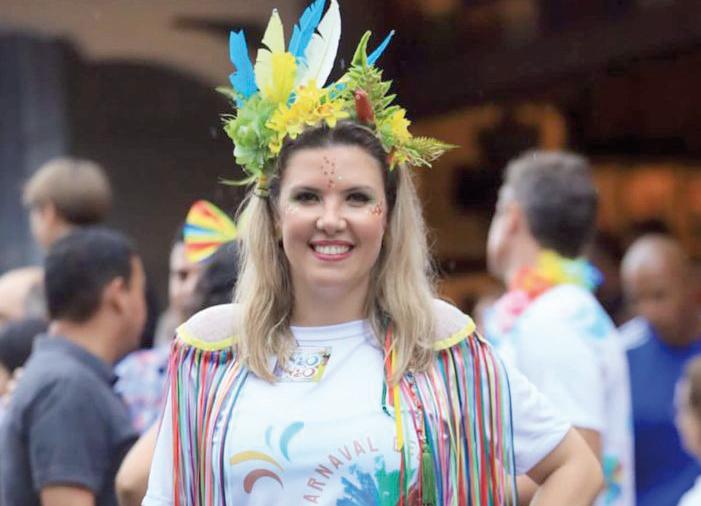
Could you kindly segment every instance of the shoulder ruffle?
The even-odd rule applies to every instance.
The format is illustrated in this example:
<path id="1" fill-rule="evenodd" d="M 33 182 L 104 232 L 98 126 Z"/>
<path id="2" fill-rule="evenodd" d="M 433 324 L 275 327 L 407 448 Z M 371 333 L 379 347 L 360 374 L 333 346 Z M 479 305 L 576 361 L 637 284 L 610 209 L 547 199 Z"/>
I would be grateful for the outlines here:
<path id="1" fill-rule="evenodd" d="M 452 347 L 460 343 L 472 335 L 474 335 L 481 339 L 475 332 L 476 328 L 475 324 L 471 317 L 461 311 L 453 305 L 445 301 L 438 299 L 434 299 L 433 304 L 433 308 L 437 326 L 434 343 L 434 351 L 441 351 Z"/>
<path id="2" fill-rule="evenodd" d="M 177 338 L 182 343 L 204 351 L 215 351 L 229 348 L 236 340 L 237 329 L 240 321 L 240 307 L 234 303 L 215 306 L 206 309 L 197 313 L 177 329 Z M 435 351 L 441 351 L 452 347 L 474 334 L 479 338 L 475 332 L 476 326 L 472 318 L 448 302 L 438 299 L 434 299 L 433 308 L 437 326 L 435 336 L 434 347 Z"/>
<path id="3" fill-rule="evenodd" d="M 232 303 L 214 306 L 203 310 L 197 313 L 179 327 L 176 332 L 178 341 L 189 346 L 205 351 L 215 351 L 230 348 L 236 340 L 236 332 L 240 319 L 240 309 L 238 305 Z"/>

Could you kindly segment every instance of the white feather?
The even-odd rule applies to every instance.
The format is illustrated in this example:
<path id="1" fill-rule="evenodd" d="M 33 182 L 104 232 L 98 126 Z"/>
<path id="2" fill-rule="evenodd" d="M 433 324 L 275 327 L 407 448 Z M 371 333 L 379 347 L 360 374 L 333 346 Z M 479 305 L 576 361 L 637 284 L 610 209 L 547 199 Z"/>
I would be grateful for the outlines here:
<path id="1" fill-rule="evenodd" d="M 338 49 L 341 32 L 341 24 L 340 11 L 337 0 L 331 0 L 329 8 L 317 28 L 317 33 L 314 34 L 304 54 L 304 67 L 305 71 L 300 80 L 303 85 L 313 79 L 320 88 L 324 86 L 333 67 Z"/>

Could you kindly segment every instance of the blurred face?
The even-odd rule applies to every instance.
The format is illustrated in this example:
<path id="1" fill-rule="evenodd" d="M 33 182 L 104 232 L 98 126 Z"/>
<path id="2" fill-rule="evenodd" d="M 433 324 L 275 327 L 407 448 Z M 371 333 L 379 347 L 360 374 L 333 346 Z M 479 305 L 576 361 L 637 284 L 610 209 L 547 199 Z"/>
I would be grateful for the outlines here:
<path id="1" fill-rule="evenodd" d="M 488 268 L 491 273 L 497 277 L 503 280 L 508 267 L 507 265 L 509 254 L 511 233 L 513 229 L 513 224 L 512 207 L 514 203 L 513 193 L 510 187 L 506 186 L 502 186 L 500 190 L 496 207 L 490 226 L 487 243 L 487 258 Z"/>
<path id="2" fill-rule="evenodd" d="M 9 382 L 11 378 L 11 372 L 2 364 L 0 364 L 0 397 L 7 395 Z"/>
<path id="3" fill-rule="evenodd" d="M 646 318 L 664 341 L 673 344 L 682 336 L 681 328 L 688 324 L 690 307 L 690 295 L 681 276 L 670 273 L 668 269 L 658 268 L 653 266 L 635 268 L 632 272 L 624 272 L 624 287 L 626 298 L 633 312 Z"/>
<path id="4" fill-rule="evenodd" d="M 192 306 L 191 302 L 197 282 L 201 276 L 202 268 L 201 263 L 191 262 L 186 258 L 184 243 L 180 242 L 173 247 L 170 258 L 169 291 L 169 302 L 170 308 L 179 314 L 186 312 L 188 308 Z"/>
<path id="5" fill-rule="evenodd" d="M 351 289 L 368 285 L 370 273 L 378 258 L 387 222 L 387 206 L 380 164 L 362 148 L 355 146 L 334 146 L 325 148 L 299 150 L 291 156 L 282 176 L 278 206 L 278 225 L 284 251 L 289 262 L 293 284 L 298 295 L 300 291 L 307 293 L 332 288 Z"/>
<path id="6" fill-rule="evenodd" d="M 697 415 L 689 404 L 689 394 L 690 388 L 687 380 L 683 379 L 677 384 L 675 391 L 675 422 L 684 448 L 688 453 L 701 459 L 701 421 Z"/>
<path id="7" fill-rule="evenodd" d="M 143 266 L 141 260 L 135 257 L 131 260 L 132 268 L 132 272 L 129 284 L 124 286 L 124 302 L 125 324 L 124 335 L 129 337 L 128 341 L 129 351 L 138 347 L 139 341 L 145 325 L 146 319 L 145 282 L 145 276 Z"/>
<path id="8" fill-rule="evenodd" d="M 44 249 L 48 249 L 55 239 L 53 233 L 51 224 L 52 220 L 51 208 L 46 205 L 42 206 L 31 206 L 29 213 L 30 227 L 32 235 L 37 243 Z"/>

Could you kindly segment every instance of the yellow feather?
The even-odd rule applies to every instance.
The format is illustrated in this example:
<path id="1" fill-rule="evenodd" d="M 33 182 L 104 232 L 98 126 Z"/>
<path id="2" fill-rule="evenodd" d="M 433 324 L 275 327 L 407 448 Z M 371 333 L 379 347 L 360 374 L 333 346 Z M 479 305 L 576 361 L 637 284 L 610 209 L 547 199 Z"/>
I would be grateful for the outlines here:
<path id="1" fill-rule="evenodd" d="M 259 89 L 262 91 L 269 87 L 273 81 L 272 54 L 285 52 L 284 41 L 284 29 L 278 13 L 274 8 L 266 29 L 262 42 L 265 47 L 258 49 L 254 70 L 256 83 Z"/>
<path id="2" fill-rule="evenodd" d="M 274 103 L 286 103 L 294 87 L 296 72 L 296 68 L 295 57 L 289 52 L 283 53 L 273 53 L 271 58 L 272 74 L 272 79 L 263 95 Z"/>

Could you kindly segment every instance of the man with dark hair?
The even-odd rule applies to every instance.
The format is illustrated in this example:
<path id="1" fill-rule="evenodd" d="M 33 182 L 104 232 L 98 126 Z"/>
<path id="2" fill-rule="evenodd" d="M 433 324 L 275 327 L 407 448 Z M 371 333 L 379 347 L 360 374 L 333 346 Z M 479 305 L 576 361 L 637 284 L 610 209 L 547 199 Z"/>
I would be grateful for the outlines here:
<path id="1" fill-rule="evenodd" d="M 508 164 L 489 233 L 487 254 L 490 271 L 506 284 L 508 291 L 487 315 L 486 333 L 505 359 L 513 362 L 570 420 L 601 460 L 607 487 L 595 504 L 634 506 L 629 384 L 626 359 L 613 323 L 591 293 L 600 280 L 600 273 L 581 256 L 595 229 L 597 197 L 587 160 L 569 153 L 530 151 Z M 526 499 L 536 487 L 525 477 L 519 480 L 519 494 Z"/>
<path id="2" fill-rule="evenodd" d="M 61 238 L 52 247 L 45 261 L 45 285 L 49 312 L 52 321 L 49 335 L 38 340 L 10 402 L 0 433 L 0 504 L 29 506 L 36 505 L 50 506 L 115 505 L 114 478 L 120 462 L 136 437 L 124 405 L 112 389 L 113 379 L 112 364 L 137 346 L 145 319 L 144 276 L 142 265 L 132 245 L 119 233 L 100 228 L 86 227 Z"/>

